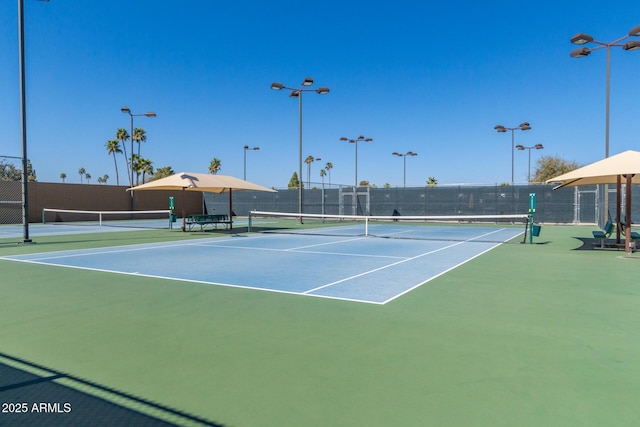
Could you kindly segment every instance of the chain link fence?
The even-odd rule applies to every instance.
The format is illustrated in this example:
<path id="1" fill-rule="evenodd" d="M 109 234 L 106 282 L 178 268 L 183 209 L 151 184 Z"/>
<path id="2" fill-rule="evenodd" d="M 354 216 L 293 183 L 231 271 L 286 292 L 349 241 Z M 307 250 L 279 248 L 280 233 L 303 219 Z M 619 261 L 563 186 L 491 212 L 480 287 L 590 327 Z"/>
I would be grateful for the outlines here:
<path id="1" fill-rule="evenodd" d="M 601 215 L 603 186 L 589 186 L 554 189 L 553 185 L 479 186 L 461 186 L 448 186 L 396 188 L 377 188 L 353 187 L 304 189 L 303 194 L 303 212 L 316 214 L 401 215 L 492 215 L 528 213 L 529 193 L 536 193 L 536 221 L 541 223 L 596 224 Z M 252 210 L 284 212 L 298 212 L 298 189 L 284 189 L 275 193 L 239 191 L 232 194 L 233 213 L 239 216 L 245 216 Z M 229 194 L 207 194 L 205 196 L 206 212 L 229 213 Z M 609 213 L 615 218 L 616 206 L 615 186 L 609 186 Z M 632 212 L 640 211 L 640 191 L 634 188 L 632 199 Z"/>
<path id="2" fill-rule="evenodd" d="M 0 181 L 0 224 L 18 224 L 22 222 L 22 191 L 21 182 L 17 181 Z"/>
<path id="3" fill-rule="evenodd" d="M 601 222 L 604 199 L 604 186 L 585 186 L 554 190 L 552 185 L 480 186 L 453 186 L 439 185 L 434 187 L 376 188 L 346 186 L 327 188 L 315 187 L 303 190 L 303 212 L 316 214 L 373 215 L 481 215 L 524 214 L 528 213 L 529 193 L 536 193 L 537 202 L 535 220 L 542 223 L 593 224 Z M 233 192 L 231 198 L 233 213 L 239 216 L 246 216 L 252 210 L 284 212 L 298 212 L 298 189 L 281 189 L 275 193 L 248 191 Z M 110 199 L 107 194 L 112 186 L 93 186 L 89 195 L 77 195 L 85 201 L 81 204 L 75 198 L 65 194 L 65 184 L 42 184 L 47 197 L 68 202 L 44 207 L 105 210 L 103 205 L 92 207 L 96 200 Z M 17 181 L 0 181 L 0 224 L 20 224 L 22 220 L 21 182 Z M 209 213 L 229 213 L 229 193 L 219 194 L 205 193 L 202 209 Z M 607 212 L 613 219 L 616 215 L 616 188 L 610 185 Z M 632 213 L 634 217 L 640 213 L 640 186 L 634 186 L 632 190 Z M 105 198 L 99 195 L 105 191 Z M 30 220 L 38 221 L 35 216 Z M 30 199 L 36 195 L 30 193 Z"/>

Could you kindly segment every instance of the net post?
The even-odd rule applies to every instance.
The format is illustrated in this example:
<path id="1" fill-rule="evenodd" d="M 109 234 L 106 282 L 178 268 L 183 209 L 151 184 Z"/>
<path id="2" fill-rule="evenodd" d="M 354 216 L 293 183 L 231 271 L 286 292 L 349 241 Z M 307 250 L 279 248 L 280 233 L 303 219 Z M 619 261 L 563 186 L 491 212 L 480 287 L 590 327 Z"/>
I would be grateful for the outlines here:
<path id="1" fill-rule="evenodd" d="M 529 238 L 529 243 L 533 245 L 533 234 L 534 216 L 536 209 L 536 193 L 530 193 L 529 196 L 529 210 L 528 214 Z"/>
<path id="2" fill-rule="evenodd" d="M 102 213 L 100 210 L 99 215 L 99 226 L 102 226 Z"/>
<path id="3" fill-rule="evenodd" d="M 251 232 L 252 218 L 251 213 L 253 212 L 249 211 L 248 216 L 248 221 L 247 232 Z"/>
<path id="4" fill-rule="evenodd" d="M 42 211 L 42 224 L 45 224 L 45 208 L 43 208 Z"/>
<path id="5" fill-rule="evenodd" d="M 368 236 L 369 234 L 368 230 L 369 224 L 369 217 L 367 216 L 365 216 L 365 236 Z"/>

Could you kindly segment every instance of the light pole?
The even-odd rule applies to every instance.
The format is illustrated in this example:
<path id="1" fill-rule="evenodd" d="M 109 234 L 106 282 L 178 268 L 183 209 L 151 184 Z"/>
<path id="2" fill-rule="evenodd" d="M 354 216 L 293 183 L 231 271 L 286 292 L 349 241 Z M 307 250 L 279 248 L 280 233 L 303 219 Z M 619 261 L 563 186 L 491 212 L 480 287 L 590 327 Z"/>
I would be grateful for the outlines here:
<path id="1" fill-rule="evenodd" d="M 133 142 L 134 138 L 133 131 L 134 131 L 133 124 L 133 117 L 137 116 L 156 117 L 156 112 L 149 112 L 138 114 L 133 114 L 130 109 L 126 106 L 121 108 L 121 112 L 129 114 L 130 118 L 130 140 L 131 156 L 130 160 L 131 172 L 130 176 L 131 180 L 131 186 L 133 186 L 134 167 L 133 162 Z M 131 193 L 133 198 L 133 191 L 132 193 Z"/>
<path id="2" fill-rule="evenodd" d="M 18 0 L 18 37 L 19 59 L 19 75 L 20 97 L 20 113 L 21 131 L 22 153 L 21 161 L 22 165 L 22 206 L 23 228 L 23 243 L 32 243 L 29 234 L 28 190 L 28 179 L 29 175 L 28 170 L 27 141 L 26 104 L 25 42 L 24 37 L 24 0 Z M 50 0 L 39 0 L 43 2 L 47 2 Z"/>
<path id="3" fill-rule="evenodd" d="M 407 151 L 409 152 L 403 154 L 397 152 L 393 152 L 392 155 L 401 157 L 403 158 L 404 166 L 403 171 L 404 169 L 403 176 L 403 188 L 406 188 L 406 157 L 411 156 L 417 156 L 418 154 L 414 152 L 410 151 Z"/>
<path id="4" fill-rule="evenodd" d="M 321 87 L 317 89 L 306 89 L 304 88 L 313 85 L 313 78 L 308 77 L 303 80 L 299 89 L 287 87 L 281 83 L 275 82 L 271 84 L 271 89 L 278 90 L 286 89 L 290 91 L 290 97 L 298 97 L 299 117 L 299 174 L 298 181 L 299 179 L 298 192 L 298 213 L 302 215 L 302 200 L 303 196 L 302 187 L 302 96 L 303 92 L 315 92 L 319 94 L 329 94 L 330 89 L 325 87 Z M 300 222 L 302 222 L 302 218 L 300 215 Z"/>
<path id="5" fill-rule="evenodd" d="M 522 130 L 524 131 L 532 129 L 528 122 L 523 122 L 518 126 L 513 128 L 509 128 L 502 125 L 497 125 L 493 127 L 497 132 L 502 133 L 509 131 L 511 131 L 512 135 L 512 145 L 511 143 L 512 148 L 511 177 L 511 184 L 514 185 L 514 158 L 515 160 L 514 151 L 514 130 Z"/>
<path id="6" fill-rule="evenodd" d="M 343 141 L 355 144 L 355 187 L 358 188 L 358 142 L 372 142 L 374 139 L 367 137 L 361 135 L 354 139 L 350 139 L 346 137 L 341 137 L 339 141 Z"/>
<path id="7" fill-rule="evenodd" d="M 516 145 L 516 149 L 521 151 L 528 150 L 528 183 L 531 183 L 531 177 L 530 173 L 531 163 L 531 150 L 534 149 L 538 150 L 544 148 L 542 144 L 536 144 L 536 145 L 528 147 L 526 147 L 522 145 Z"/>
<path id="8" fill-rule="evenodd" d="M 640 25 L 633 28 L 625 35 L 609 43 L 602 42 L 595 40 L 591 35 L 580 33 L 571 38 L 571 43 L 579 45 L 584 45 L 589 43 L 593 43 L 600 46 L 594 48 L 582 47 L 571 52 L 570 56 L 574 58 L 582 58 L 588 56 L 592 51 L 607 48 L 606 73 L 605 128 L 605 158 L 609 157 L 610 109 L 610 53 L 612 45 L 621 47 L 625 50 L 631 51 L 640 49 L 640 41 L 634 40 L 621 45 L 620 42 L 632 36 L 640 36 Z M 607 220 L 609 204 L 608 199 L 608 187 L 605 183 L 604 188 L 604 209 L 602 209 L 602 220 L 603 224 Z"/>
<path id="9" fill-rule="evenodd" d="M 244 148 L 244 170 L 243 179 L 246 180 L 246 154 L 248 150 L 256 151 L 261 149 L 259 147 L 255 147 L 251 148 L 247 145 L 245 145 Z"/>
<path id="10" fill-rule="evenodd" d="M 606 71 L 606 107 L 605 130 L 605 157 L 609 157 L 609 129 L 610 107 L 610 52 L 612 46 L 618 46 L 630 51 L 640 49 L 640 40 L 629 41 L 624 44 L 620 44 L 621 41 L 633 36 L 640 36 L 640 25 L 631 29 L 628 34 L 608 43 L 598 41 L 588 34 L 578 33 L 571 39 L 571 43 L 579 45 L 583 45 L 591 42 L 600 46 L 593 48 L 582 47 L 571 52 L 570 56 L 574 58 L 580 58 L 588 56 L 591 52 L 599 49 L 606 48 L 607 52 Z"/>

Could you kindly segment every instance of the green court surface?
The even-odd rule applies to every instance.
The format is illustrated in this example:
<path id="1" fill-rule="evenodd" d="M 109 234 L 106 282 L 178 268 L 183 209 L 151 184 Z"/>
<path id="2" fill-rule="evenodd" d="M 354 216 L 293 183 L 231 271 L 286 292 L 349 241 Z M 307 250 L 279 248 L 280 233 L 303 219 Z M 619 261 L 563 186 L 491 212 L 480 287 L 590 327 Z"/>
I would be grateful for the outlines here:
<path id="1" fill-rule="evenodd" d="M 139 412 L 163 425 L 272 426 L 640 426 L 637 398 L 640 394 L 640 255 L 591 249 L 591 226 L 544 226 L 533 244 L 505 244 L 476 258 L 383 306 L 232 288 L 0 260 L 0 364 L 10 372 L 17 368 L 32 379 L 12 384 L 0 378 L 0 404 L 15 398 L 17 391 L 43 383 L 65 386 L 65 392 L 35 388 L 28 401 L 70 403 L 72 412 L 53 414 L 54 425 L 65 425 L 76 413 L 87 413 L 90 399 L 99 398 L 103 404 L 91 421 L 94 425 L 122 425 L 109 418 L 115 409 Z M 26 253 L 209 237 L 216 233 L 182 233 L 173 229 L 129 232 L 37 237 L 34 244 L 18 244 L 9 239 L 0 240 L 0 257 Z M 29 426 L 41 421 L 41 414 L 0 415 L 0 425 L 10 425 L 19 420 Z M 312 265 L 309 270 L 331 268 L 331 265 Z"/>

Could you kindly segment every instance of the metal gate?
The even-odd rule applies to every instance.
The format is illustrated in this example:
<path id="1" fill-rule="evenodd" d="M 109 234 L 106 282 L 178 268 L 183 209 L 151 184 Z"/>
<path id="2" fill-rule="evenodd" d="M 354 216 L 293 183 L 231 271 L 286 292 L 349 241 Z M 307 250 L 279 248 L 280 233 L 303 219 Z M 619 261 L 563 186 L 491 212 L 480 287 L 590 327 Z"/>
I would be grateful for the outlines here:
<path id="1" fill-rule="evenodd" d="M 339 215 L 345 215 L 345 207 L 351 207 L 349 215 L 370 215 L 370 188 L 368 187 L 347 187 L 346 189 L 342 187 L 339 188 Z"/>

